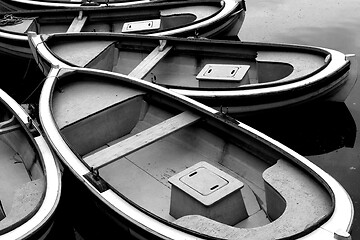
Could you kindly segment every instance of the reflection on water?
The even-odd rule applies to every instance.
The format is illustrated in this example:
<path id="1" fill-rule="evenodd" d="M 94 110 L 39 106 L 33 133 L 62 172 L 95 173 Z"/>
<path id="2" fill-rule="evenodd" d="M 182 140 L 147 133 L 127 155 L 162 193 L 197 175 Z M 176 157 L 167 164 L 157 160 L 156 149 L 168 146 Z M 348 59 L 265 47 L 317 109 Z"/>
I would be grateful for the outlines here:
<path id="1" fill-rule="evenodd" d="M 289 147 L 304 156 L 324 154 L 345 147 L 353 147 L 355 142 L 356 134 L 356 125 L 354 120 L 345 103 L 328 101 L 322 103 L 314 104 L 273 112 L 269 114 L 238 118 L 243 122 L 268 135 L 280 142 L 285 143 Z"/>
<path id="2" fill-rule="evenodd" d="M 36 64 L 35 60 L 31 59 L 26 59 L 12 55 L 2 52 L 0 52 L 1 68 L 0 83 L 0 87 L 9 94 L 19 103 L 27 102 L 32 101 L 36 101 L 36 94 L 38 94 L 41 89 L 39 84 L 44 80 L 44 76 Z"/>
<path id="3" fill-rule="evenodd" d="M 246 17 L 239 36 L 242 40 L 249 41 L 257 41 L 280 42 L 303 44 L 328 47 L 340 50 L 346 53 L 350 52 L 359 51 L 360 43 L 356 37 L 360 24 L 358 20 L 358 11 L 360 8 L 360 1 L 354 0 L 346 0 L 340 1 L 330 0 L 320 0 L 316 1 L 310 0 L 289 1 L 279 0 L 264 1 L 248 0 Z"/>

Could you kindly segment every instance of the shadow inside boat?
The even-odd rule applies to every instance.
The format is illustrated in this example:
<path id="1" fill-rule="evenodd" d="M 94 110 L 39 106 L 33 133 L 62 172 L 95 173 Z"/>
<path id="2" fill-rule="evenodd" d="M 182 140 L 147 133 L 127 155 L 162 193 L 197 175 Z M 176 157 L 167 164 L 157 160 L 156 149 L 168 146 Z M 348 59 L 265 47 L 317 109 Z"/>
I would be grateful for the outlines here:
<path id="1" fill-rule="evenodd" d="M 252 116 L 232 116 L 252 127 L 264 133 L 294 150 L 300 154 L 306 156 L 324 154 L 344 147 L 353 148 L 356 137 L 356 124 L 349 110 L 344 102 L 339 102 L 326 101 L 313 104 L 308 104 L 287 109 L 274 111 L 270 113 L 266 113 Z"/>

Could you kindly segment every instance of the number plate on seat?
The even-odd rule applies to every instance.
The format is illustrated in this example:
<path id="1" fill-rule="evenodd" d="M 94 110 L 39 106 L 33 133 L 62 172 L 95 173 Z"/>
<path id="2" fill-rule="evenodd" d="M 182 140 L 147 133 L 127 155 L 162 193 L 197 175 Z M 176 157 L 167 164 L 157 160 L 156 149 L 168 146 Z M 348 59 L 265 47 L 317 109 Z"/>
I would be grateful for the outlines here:
<path id="1" fill-rule="evenodd" d="M 241 81 L 247 73 L 250 67 L 250 66 L 246 65 L 242 65 L 222 64 L 206 64 L 202 70 L 200 71 L 196 77 L 199 80 L 213 80 L 217 81 L 221 80 L 226 81 Z"/>
<path id="2" fill-rule="evenodd" d="M 139 31 L 152 30 L 159 29 L 160 27 L 161 20 L 159 19 L 154 19 L 152 20 L 139 21 L 131 22 L 124 23 L 122 30 L 122 32 L 134 32 Z"/>

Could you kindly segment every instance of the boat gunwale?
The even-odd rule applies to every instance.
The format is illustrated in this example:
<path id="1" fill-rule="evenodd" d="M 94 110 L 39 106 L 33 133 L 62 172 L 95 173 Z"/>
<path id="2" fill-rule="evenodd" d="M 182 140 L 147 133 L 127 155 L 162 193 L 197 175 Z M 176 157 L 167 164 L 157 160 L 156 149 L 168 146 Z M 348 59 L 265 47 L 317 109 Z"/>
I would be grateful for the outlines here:
<path id="1" fill-rule="evenodd" d="M 111 190 L 107 190 L 101 193 L 83 176 L 91 171 L 80 161 L 77 155 L 69 147 L 62 137 L 56 124 L 52 114 L 51 98 L 53 89 L 58 79 L 61 68 L 52 68 L 45 82 L 40 98 L 40 119 L 43 125 L 45 134 L 47 135 L 53 147 L 66 165 L 81 182 L 105 204 L 128 221 L 143 229 L 145 229 L 155 235 L 170 238 L 182 237 L 195 238 L 198 236 L 194 236 L 190 233 L 183 233 L 181 229 L 173 228 L 172 224 L 160 222 L 130 204 L 124 199 L 122 199 Z M 233 127 L 237 128 L 251 136 L 275 149 L 285 155 L 288 159 L 308 172 L 320 182 L 326 188 L 333 200 L 334 208 L 333 213 L 326 222 L 307 236 L 303 236 L 303 239 L 312 239 L 312 236 L 321 236 L 329 239 L 339 228 L 344 231 L 350 231 L 353 219 L 353 205 L 350 197 L 342 186 L 333 178 L 328 174 L 305 158 L 275 140 L 240 122 L 236 121 L 237 124 L 233 123 Z M 79 71 L 101 75 L 107 75 L 114 78 L 120 78 L 138 85 L 146 85 L 146 88 L 151 88 L 162 91 L 182 101 L 191 102 L 194 108 L 206 115 L 216 115 L 217 111 L 195 101 L 181 95 L 169 92 L 168 90 L 156 85 L 122 75 L 109 73 L 105 71 L 90 69 L 68 68 L 68 71 Z M 198 237 L 209 237 L 201 234 Z M 227 121 L 220 117 L 222 121 Z"/>

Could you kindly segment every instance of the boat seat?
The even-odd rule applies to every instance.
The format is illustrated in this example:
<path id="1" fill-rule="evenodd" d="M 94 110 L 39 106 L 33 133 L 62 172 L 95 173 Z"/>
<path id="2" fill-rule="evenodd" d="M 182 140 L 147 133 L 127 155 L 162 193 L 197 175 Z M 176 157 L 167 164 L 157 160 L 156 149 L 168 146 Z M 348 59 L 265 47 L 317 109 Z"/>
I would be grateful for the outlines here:
<path id="1" fill-rule="evenodd" d="M 61 86 L 61 92 L 55 91 L 53 98 L 53 115 L 58 127 L 67 139 L 73 148 L 81 155 L 86 154 L 118 138 L 122 134 L 127 135 L 139 120 L 142 109 L 147 106 L 144 100 L 145 92 L 120 85 L 112 81 L 105 81 L 100 84 L 87 78 L 80 81 L 76 78 L 74 81 L 70 81 L 65 85 Z"/>
<path id="2" fill-rule="evenodd" d="M 268 62 L 273 63 L 288 63 L 293 67 L 293 71 L 287 76 L 278 81 L 286 81 L 291 80 L 305 76 L 313 73 L 323 67 L 325 63 L 323 57 L 319 56 L 315 56 L 311 54 L 303 53 L 295 52 L 297 53 L 287 52 L 263 51 L 259 51 L 256 60 L 260 63 L 264 62 L 264 63 Z"/>
<path id="3" fill-rule="evenodd" d="M 133 77 L 140 78 L 140 79 L 145 77 L 169 52 L 172 48 L 172 46 L 166 46 L 166 41 L 161 41 L 159 46 L 158 46 L 137 65 L 128 75 Z"/>
<path id="4" fill-rule="evenodd" d="M 81 32 L 81 31 L 84 26 L 87 19 L 87 16 L 83 16 L 79 14 L 79 17 L 75 17 L 72 22 L 67 31 L 68 33 L 71 32 Z"/>
<path id="5" fill-rule="evenodd" d="M 65 42 L 58 46 L 53 48 L 52 50 L 57 56 L 70 63 L 75 65 L 75 66 L 92 68 L 104 70 L 111 71 L 113 67 L 114 56 L 115 52 L 115 41 L 90 41 L 72 42 Z M 76 49 L 76 51 L 73 50 Z"/>
<path id="6" fill-rule="evenodd" d="M 119 105 L 130 105 L 130 107 L 139 107 L 134 102 L 128 101 L 135 98 L 143 99 L 145 92 L 139 91 L 124 87 L 120 87 L 113 83 L 99 85 L 84 81 L 73 83 L 69 88 L 65 87 L 61 89 L 61 93 L 55 92 L 53 105 L 55 105 L 54 116 L 58 126 L 61 129 L 65 128 L 92 116 L 99 114 L 107 109 L 115 108 Z M 100 99 L 103 101 L 98 101 L 95 99 Z M 59 93 L 60 97 L 57 96 Z"/>
<path id="7" fill-rule="evenodd" d="M 139 120 L 144 102 L 142 96 L 137 96 L 98 111 L 93 114 L 86 116 L 73 124 L 63 128 L 61 131 L 66 137 L 71 145 L 80 155 L 84 155 L 97 149 L 118 138 L 131 132 L 131 131 Z"/>
<path id="8" fill-rule="evenodd" d="M 120 158 L 146 146 L 186 126 L 195 122 L 200 119 L 200 116 L 194 114 L 186 111 L 179 114 L 143 131 L 115 144 L 94 153 L 84 158 L 84 160 L 88 165 L 94 169 L 100 168 L 115 161 Z"/>
<path id="9" fill-rule="evenodd" d="M 332 212 L 332 201 L 328 192 L 319 185 L 316 180 L 309 176 L 301 170 L 293 166 L 292 164 L 282 160 L 278 160 L 276 164 L 264 171 L 263 176 L 265 187 L 268 216 L 274 220 L 269 224 L 254 228 L 238 228 L 223 224 L 205 217 L 198 215 L 188 215 L 177 219 L 174 223 L 183 227 L 211 236 L 226 239 L 280 239 L 299 234 L 308 229 L 314 228 Z"/>

